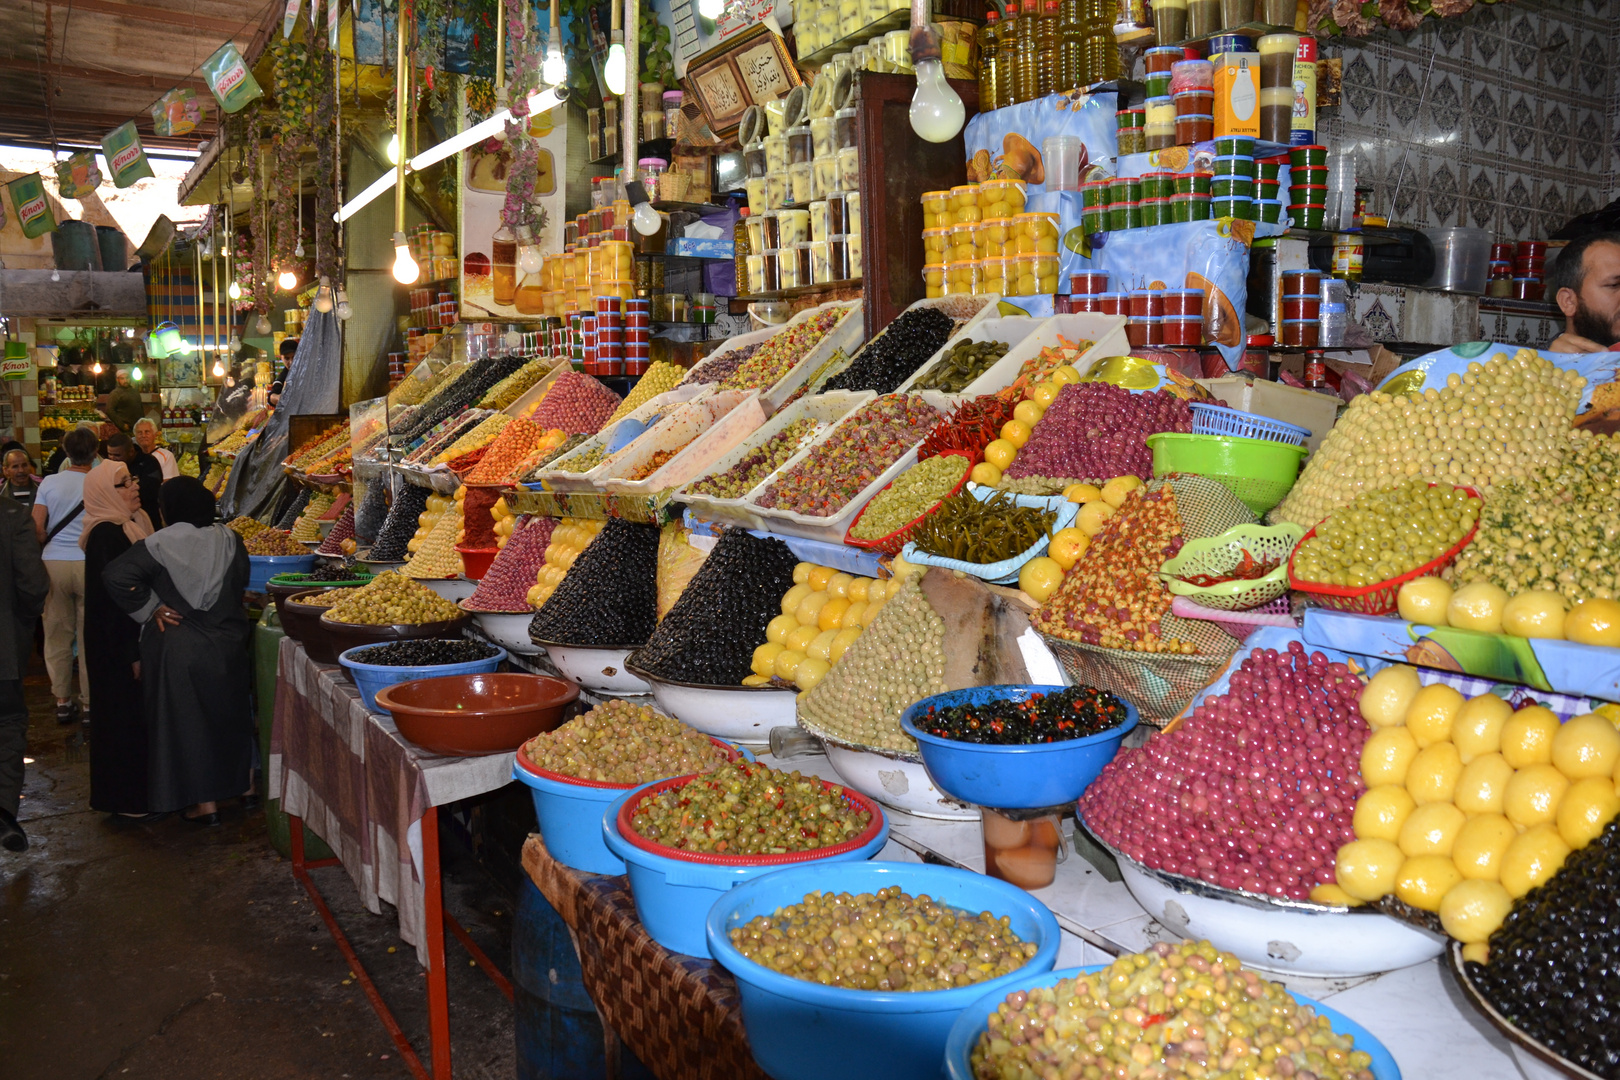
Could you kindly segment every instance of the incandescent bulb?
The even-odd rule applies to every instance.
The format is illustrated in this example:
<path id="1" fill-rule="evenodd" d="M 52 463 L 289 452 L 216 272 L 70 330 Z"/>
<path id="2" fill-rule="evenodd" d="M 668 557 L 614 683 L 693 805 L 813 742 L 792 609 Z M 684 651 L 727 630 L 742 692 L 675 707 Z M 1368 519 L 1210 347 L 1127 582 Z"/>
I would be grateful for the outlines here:
<path id="1" fill-rule="evenodd" d="M 532 244 L 520 247 L 517 262 L 518 269 L 525 275 L 537 273 L 542 269 L 543 260 L 537 246 Z"/>
<path id="2" fill-rule="evenodd" d="M 61 279 L 59 269 L 53 269 L 51 275 L 51 282 L 60 282 Z"/>
<path id="3" fill-rule="evenodd" d="M 304 248 L 300 237 L 295 246 L 294 256 L 299 259 L 303 259 L 305 256 Z"/>
<path id="4" fill-rule="evenodd" d="M 334 307 L 334 301 L 329 289 L 323 287 L 316 295 L 311 306 L 319 313 L 331 313 Z"/>
<path id="5" fill-rule="evenodd" d="M 567 68 L 560 45 L 554 42 L 547 46 L 546 55 L 541 68 L 541 78 L 543 83 L 553 86 L 562 85 L 567 79 Z"/>
<path id="6" fill-rule="evenodd" d="M 132 382 L 137 382 L 141 381 L 143 377 L 141 369 L 138 365 L 131 368 L 130 377 Z"/>
<path id="7" fill-rule="evenodd" d="M 223 376 L 225 372 L 225 366 L 221 360 L 217 358 L 211 370 L 213 376 L 217 378 Z"/>
<path id="8" fill-rule="evenodd" d="M 239 282 L 233 279 L 230 283 L 227 290 L 228 298 L 234 301 L 240 299 L 242 295 L 242 291 Z"/>
<path id="9" fill-rule="evenodd" d="M 271 324 L 267 315 L 261 313 L 257 318 L 255 325 L 255 335 L 262 337 L 269 336 L 272 332 Z"/>
<path id="10" fill-rule="evenodd" d="M 632 226 L 637 233 L 644 236 L 651 236 L 657 233 L 662 224 L 662 216 L 647 202 L 642 202 L 637 205 L 632 216 Z"/>
<path id="11" fill-rule="evenodd" d="M 281 289 L 287 291 L 291 291 L 297 286 L 298 282 L 296 274 L 291 270 L 283 270 L 278 277 L 278 284 Z"/>
<path id="12" fill-rule="evenodd" d="M 135 337 L 135 333 L 133 328 L 126 327 L 124 333 L 126 339 Z"/>
<path id="13" fill-rule="evenodd" d="M 624 45 L 615 41 L 610 46 L 604 66 L 604 76 L 608 90 L 613 96 L 623 96 L 626 87 L 625 56 Z"/>
<path id="14" fill-rule="evenodd" d="M 102 371 L 102 366 L 99 360 L 92 365 L 92 374 L 100 374 Z"/>
<path id="15" fill-rule="evenodd" d="M 398 134 L 394 133 L 390 138 L 385 148 L 385 153 L 389 163 L 396 166 L 399 164 L 400 156 L 400 142 Z"/>
<path id="16" fill-rule="evenodd" d="M 413 284 L 419 277 L 419 266 L 411 256 L 404 232 L 394 232 L 393 237 L 396 255 L 392 270 L 395 280 L 402 284 Z"/>
<path id="17" fill-rule="evenodd" d="M 340 287 L 336 293 L 335 313 L 340 320 L 347 320 L 352 317 L 353 311 L 345 290 Z"/>
<path id="18" fill-rule="evenodd" d="M 965 110 L 961 98 L 945 81 L 942 60 L 934 59 L 919 62 L 916 66 L 917 88 L 910 107 L 910 122 L 915 133 L 926 141 L 941 143 L 953 138 L 962 128 L 965 118 Z"/>
<path id="19" fill-rule="evenodd" d="M 699 13 L 704 17 L 711 20 L 716 20 L 723 14 L 725 7 L 724 0 L 699 0 Z"/>

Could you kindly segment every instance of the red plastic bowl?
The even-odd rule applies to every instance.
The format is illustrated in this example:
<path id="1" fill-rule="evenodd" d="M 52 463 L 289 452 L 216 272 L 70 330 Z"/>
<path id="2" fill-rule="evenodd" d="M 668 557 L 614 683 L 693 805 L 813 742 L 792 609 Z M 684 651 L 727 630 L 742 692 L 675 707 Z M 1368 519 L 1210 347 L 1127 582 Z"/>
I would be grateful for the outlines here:
<path id="1" fill-rule="evenodd" d="M 500 549 L 496 548 L 474 548 L 456 545 L 456 550 L 461 556 L 463 564 L 463 576 L 469 580 L 482 580 Z"/>
<path id="2" fill-rule="evenodd" d="M 401 735 L 421 748 L 445 756 L 470 756 L 513 751 L 538 733 L 554 729 L 562 723 L 569 706 L 579 698 L 579 686 L 561 678 L 515 672 L 499 672 L 420 679 L 388 686 L 376 695 L 378 706 L 390 712 Z"/>
<path id="3" fill-rule="evenodd" d="M 867 550 L 873 550 L 891 556 L 897 556 L 905 546 L 918 526 L 929 516 L 937 511 L 945 500 L 959 494 L 969 481 L 975 461 L 972 455 L 960 450 L 949 450 L 936 456 L 954 456 L 963 458 L 968 464 L 960 480 L 946 495 L 913 520 L 887 535 L 871 540 L 864 540 L 854 536 L 854 530 L 874 500 L 893 486 L 894 480 L 863 506 L 846 531 L 844 542 L 848 545 Z"/>

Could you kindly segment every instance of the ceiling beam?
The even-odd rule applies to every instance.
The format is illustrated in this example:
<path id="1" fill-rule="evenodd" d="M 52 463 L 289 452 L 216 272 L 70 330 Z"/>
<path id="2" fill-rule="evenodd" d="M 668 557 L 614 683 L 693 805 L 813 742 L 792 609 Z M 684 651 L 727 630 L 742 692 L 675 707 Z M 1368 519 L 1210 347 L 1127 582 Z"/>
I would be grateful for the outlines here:
<path id="1" fill-rule="evenodd" d="M 191 14 L 183 11 L 153 7 L 138 3 L 120 3 L 107 0 L 49 0 L 53 7 L 70 8 L 74 13 L 89 13 L 107 15 L 137 21 L 169 25 L 224 34 L 233 37 L 253 30 L 251 23 Z"/>
<path id="2" fill-rule="evenodd" d="M 124 86 L 161 91 L 173 88 L 187 88 L 206 92 L 209 86 L 202 80 L 187 78 L 171 78 L 155 75 L 136 75 L 56 64 L 44 64 L 18 58 L 0 57 L 0 71 L 14 71 L 58 78 L 94 82 L 110 86 Z"/>

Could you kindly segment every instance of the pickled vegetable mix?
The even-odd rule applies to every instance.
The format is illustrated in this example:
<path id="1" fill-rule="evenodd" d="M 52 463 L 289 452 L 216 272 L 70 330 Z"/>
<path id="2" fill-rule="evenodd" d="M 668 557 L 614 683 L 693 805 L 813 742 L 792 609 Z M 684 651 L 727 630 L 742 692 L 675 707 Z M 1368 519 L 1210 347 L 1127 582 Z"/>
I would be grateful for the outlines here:
<path id="1" fill-rule="evenodd" d="M 940 708 L 931 706 L 915 725 L 922 731 L 938 737 L 976 744 L 1021 745 L 1058 742 L 1094 735 L 1121 725 L 1128 715 L 1125 705 L 1111 693 L 1086 686 L 1074 686 L 1052 694 L 1033 694 L 1023 700 L 1002 699 Z"/>
<path id="2" fill-rule="evenodd" d="M 871 823 L 871 813 L 846 802 L 843 788 L 797 772 L 786 773 L 755 763 L 736 761 L 710 774 L 642 800 L 633 813 L 631 827 L 642 837 L 667 847 L 690 851 L 732 855 L 763 855 L 812 850 L 844 843 L 860 835 Z"/>

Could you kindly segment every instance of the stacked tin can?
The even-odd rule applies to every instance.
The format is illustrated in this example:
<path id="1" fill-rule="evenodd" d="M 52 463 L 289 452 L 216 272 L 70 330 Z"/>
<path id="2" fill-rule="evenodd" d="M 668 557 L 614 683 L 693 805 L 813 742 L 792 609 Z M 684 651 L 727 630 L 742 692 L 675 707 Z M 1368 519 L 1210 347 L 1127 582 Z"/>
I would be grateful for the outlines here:
<path id="1" fill-rule="evenodd" d="M 637 376 L 645 373 L 650 363 L 650 331 L 651 323 L 650 300 L 646 298 L 631 298 L 625 302 L 624 325 L 623 331 L 624 375 Z"/>

